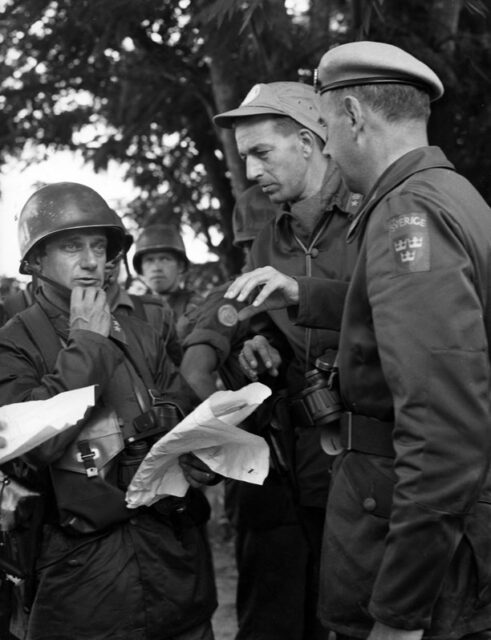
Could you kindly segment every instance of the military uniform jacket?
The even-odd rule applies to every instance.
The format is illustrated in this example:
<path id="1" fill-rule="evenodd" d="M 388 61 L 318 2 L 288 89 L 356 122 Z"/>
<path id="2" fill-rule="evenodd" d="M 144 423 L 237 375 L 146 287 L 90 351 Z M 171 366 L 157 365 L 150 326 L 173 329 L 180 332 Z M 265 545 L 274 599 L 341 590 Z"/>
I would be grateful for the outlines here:
<path id="1" fill-rule="evenodd" d="M 286 385 L 289 396 L 305 388 L 305 373 L 314 367 L 315 361 L 326 349 L 335 351 L 337 347 L 344 299 L 356 257 L 356 246 L 345 244 L 352 213 L 356 210 L 356 200 L 346 187 L 336 167 L 327 170 L 320 194 L 313 204 L 324 212 L 310 238 L 302 241 L 294 231 L 291 214 L 286 209 L 278 214 L 276 218 L 265 225 L 253 243 L 247 266 L 248 270 L 270 265 L 279 271 L 299 280 L 301 300 L 310 299 L 309 291 L 316 281 L 328 289 L 324 299 L 329 301 L 324 311 L 330 315 L 330 328 L 312 329 L 294 323 L 286 309 L 267 311 L 270 318 L 270 328 L 261 332 L 274 344 L 278 340 L 279 350 L 287 365 L 286 374 Z M 320 446 L 318 429 L 310 427 L 298 429 L 297 450 L 297 473 L 301 505 L 325 509 L 328 489 L 330 461 Z M 307 199 L 301 205 L 307 212 L 311 204 Z"/>
<path id="2" fill-rule="evenodd" d="M 350 229 L 350 240 L 360 244 L 360 254 L 347 295 L 340 342 L 340 373 L 343 402 L 352 412 L 393 422 L 394 459 L 349 451 L 340 462 L 332 489 L 326 522 L 325 561 L 320 611 L 327 627 L 351 635 L 368 634 L 374 619 L 399 629 L 429 628 L 428 637 L 451 638 L 491 627 L 491 424 L 490 395 L 491 379 L 489 346 L 491 338 L 491 211 L 475 189 L 456 171 L 437 147 L 426 147 L 411 151 L 388 168 L 368 196 L 364 207 Z"/>
<path id="3" fill-rule="evenodd" d="M 191 524 L 178 532 L 166 522 L 143 510 L 130 520 L 94 534 L 78 535 L 68 534 L 51 519 L 45 526 L 42 549 L 38 562 L 38 589 L 30 617 L 28 640 L 72 639 L 165 640 L 209 619 L 216 605 L 211 559 L 206 540 L 201 529 Z M 116 341 L 87 330 L 67 331 L 67 317 L 58 308 L 44 301 L 42 306 L 60 338 L 60 349 L 53 369 L 46 374 L 42 352 L 29 335 L 19 313 L 0 330 L 0 404 L 4 404 L 49 398 L 64 391 L 96 384 L 96 395 L 117 412 L 125 437 L 131 427 L 133 418 L 141 413 L 140 402 L 148 390 L 132 369 L 132 364 Z M 187 411 L 197 402 L 190 390 L 183 391 L 181 378 L 165 356 L 161 338 L 150 326 L 136 318 L 120 316 L 119 321 L 118 341 L 125 340 L 127 352 L 141 351 L 157 388 Z M 31 452 L 26 458 L 40 471 L 60 457 L 81 429 L 82 424 L 56 436 Z"/>

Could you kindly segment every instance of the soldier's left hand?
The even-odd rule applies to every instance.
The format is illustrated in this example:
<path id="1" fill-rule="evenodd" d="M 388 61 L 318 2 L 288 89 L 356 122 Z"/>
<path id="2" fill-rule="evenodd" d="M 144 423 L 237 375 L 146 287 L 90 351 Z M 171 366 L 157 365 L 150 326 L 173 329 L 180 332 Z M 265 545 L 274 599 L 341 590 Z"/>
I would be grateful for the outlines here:
<path id="1" fill-rule="evenodd" d="M 265 266 L 243 274 L 236 279 L 228 288 L 224 295 L 225 298 L 234 298 L 241 302 L 246 301 L 250 295 L 254 295 L 255 289 L 260 288 L 259 292 L 249 305 L 239 312 L 239 320 L 244 320 L 264 310 L 278 309 L 297 304 L 299 300 L 299 289 L 298 282 L 293 278 L 282 273 L 270 266 Z"/>
<path id="2" fill-rule="evenodd" d="M 193 453 L 188 453 L 179 456 L 179 464 L 186 479 L 192 487 L 197 488 L 204 485 L 215 485 L 223 478 L 214 472 Z"/>

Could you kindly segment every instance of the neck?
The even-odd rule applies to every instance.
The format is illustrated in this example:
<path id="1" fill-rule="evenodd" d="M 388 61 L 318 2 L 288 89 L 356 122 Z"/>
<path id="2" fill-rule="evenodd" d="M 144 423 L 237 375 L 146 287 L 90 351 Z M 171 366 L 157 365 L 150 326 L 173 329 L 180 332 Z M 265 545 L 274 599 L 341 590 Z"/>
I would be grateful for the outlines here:
<path id="1" fill-rule="evenodd" d="M 428 146 L 428 140 L 426 130 L 419 122 L 410 121 L 403 126 L 399 123 L 387 128 L 379 135 L 374 135 L 367 146 L 367 159 L 364 163 L 365 170 L 360 183 L 360 192 L 366 195 L 371 189 L 388 167 L 410 151 L 423 147 Z"/>
<path id="2" fill-rule="evenodd" d="M 312 164 L 307 185 L 302 194 L 298 199 L 290 203 L 290 214 L 293 219 L 293 225 L 294 229 L 306 235 L 310 235 L 323 213 L 322 190 L 325 181 L 329 173 L 329 164 L 327 158 L 321 155 Z"/>
<path id="3" fill-rule="evenodd" d="M 48 302 L 64 313 L 70 313 L 70 302 L 71 292 L 68 288 L 65 293 L 46 282 L 44 282 L 39 286 L 41 293 Z"/>

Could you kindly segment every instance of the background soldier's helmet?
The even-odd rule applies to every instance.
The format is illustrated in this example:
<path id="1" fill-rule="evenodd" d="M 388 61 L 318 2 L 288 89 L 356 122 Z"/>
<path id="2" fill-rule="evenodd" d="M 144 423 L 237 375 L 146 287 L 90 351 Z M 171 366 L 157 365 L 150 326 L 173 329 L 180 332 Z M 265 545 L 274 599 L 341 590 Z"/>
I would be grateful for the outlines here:
<path id="1" fill-rule="evenodd" d="M 155 223 L 144 228 L 135 243 L 135 251 L 133 259 L 133 267 L 138 274 L 142 274 L 141 265 L 142 259 L 145 254 L 150 252 L 167 251 L 171 251 L 177 254 L 184 264 L 186 270 L 190 262 L 187 257 L 183 240 L 177 228 L 173 225 L 161 223 Z"/>
<path id="2" fill-rule="evenodd" d="M 62 231 L 91 228 L 105 230 L 108 239 L 107 254 L 107 260 L 114 260 L 127 244 L 126 232 L 120 219 L 99 194 L 89 187 L 78 183 L 68 182 L 59 182 L 42 187 L 31 196 L 22 209 L 19 217 L 18 232 L 21 259 L 20 272 L 24 274 L 31 273 L 29 262 L 33 250 L 42 242 Z"/>
<path id="3" fill-rule="evenodd" d="M 244 243 L 252 242 L 260 231 L 270 219 L 272 219 L 279 210 L 263 192 L 259 185 L 254 185 L 244 191 L 237 200 L 233 212 L 232 220 L 234 240 L 234 245 L 239 246 Z"/>

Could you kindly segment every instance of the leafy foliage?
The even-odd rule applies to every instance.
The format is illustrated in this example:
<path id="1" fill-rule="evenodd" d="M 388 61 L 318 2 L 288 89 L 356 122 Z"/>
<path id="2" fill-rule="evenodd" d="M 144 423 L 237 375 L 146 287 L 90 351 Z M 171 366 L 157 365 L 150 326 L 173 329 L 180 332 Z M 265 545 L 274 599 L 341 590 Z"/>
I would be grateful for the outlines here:
<path id="1" fill-rule="evenodd" d="M 294 13 L 286 0 L 59 0 L 5 0 L 0 13 L 0 163 L 33 142 L 40 149 L 62 148 L 81 149 L 96 170 L 105 167 L 111 159 L 123 163 L 141 194 L 124 212 L 143 224 L 149 216 L 186 220 L 208 243 L 231 273 L 242 263 L 232 244 L 231 214 L 236 194 L 248 185 L 231 134 L 213 126 L 213 114 L 236 106 L 254 83 L 278 80 L 311 80 L 311 73 L 323 52 L 338 42 L 368 38 L 397 43 L 425 60 L 442 76 L 447 88 L 446 98 L 436 105 L 432 123 L 432 139 L 444 148 L 456 164 L 491 200 L 491 157 L 485 146 L 491 129 L 490 76 L 490 15 L 486 3 L 481 0 L 439 2 L 427 0 L 312 0 L 304 13 Z M 223 232 L 223 242 L 213 246 L 211 227 Z"/>

